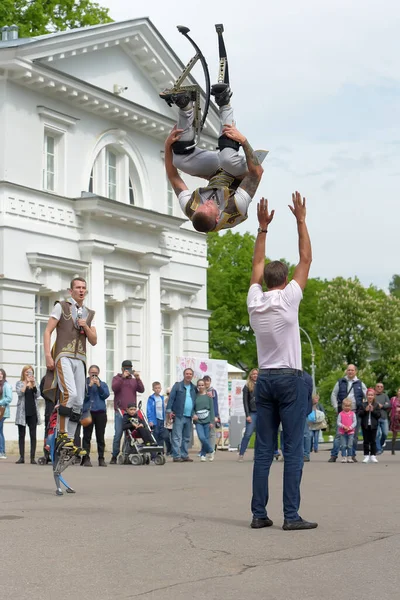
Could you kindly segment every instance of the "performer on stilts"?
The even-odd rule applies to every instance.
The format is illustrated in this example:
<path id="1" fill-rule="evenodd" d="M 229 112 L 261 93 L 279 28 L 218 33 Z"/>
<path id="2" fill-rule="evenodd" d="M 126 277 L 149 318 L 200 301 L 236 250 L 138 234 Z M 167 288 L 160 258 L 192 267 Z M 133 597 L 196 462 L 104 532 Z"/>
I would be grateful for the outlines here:
<path id="1" fill-rule="evenodd" d="M 200 131 L 195 122 L 199 120 L 199 100 L 195 90 L 196 86 L 179 87 L 184 77 L 182 75 L 175 87 L 160 94 L 161 98 L 165 99 L 169 105 L 175 104 L 179 109 L 178 123 L 165 141 L 165 165 L 168 178 L 179 200 L 181 208 L 192 222 L 195 229 L 202 232 L 217 231 L 234 226 L 247 219 L 248 208 L 260 182 L 263 172 L 262 163 L 267 154 L 264 150 L 253 150 L 246 137 L 237 130 L 230 101 L 232 94 L 230 87 L 226 52 L 222 36 L 223 25 L 216 26 L 219 39 L 220 59 L 220 69 L 219 82 L 211 87 L 211 94 L 219 108 L 220 122 L 220 134 L 218 142 L 218 151 L 209 151 L 196 147 L 196 135 Z M 192 192 L 188 188 L 178 173 L 178 169 L 190 175 L 207 179 L 209 184 Z M 179 28 L 187 38 L 188 28 Z M 245 156 L 239 154 L 240 145 L 244 149 Z M 186 70 L 186 77 L 192 66 L 190 62 Z M 201 57 L 201 52 L 189 37 Z"/>
<path id="2" fill-rule="evenodd" d="M 51 313 L 44 335 L 44 348 L 47 370 L 44 389 L 49 397 L 58 398 L 57 436 L 55 440 L 53 467 L 58 496 L 62 494 L 59 484 L 60 479 L 65 484 L 59 474 L 72 462 L 75 457 L 82 457 L 87 453 L 81 448 L 74 445 L 74 437 L 77 426 L 82 419 L 82 407 L 86 390 L 86 348 L 87 340 L 93 347 L 97 342 L 97 335 L 93 320 L 95 313 L 84 305 L 87 289 L 86 281 L 82 278 L 76 277 L 71 281 L 70 288 L 71 297 L 66 301 L 56 302 Z M 55 343 L 50 351 L 51 335 L 55 329 L 57 334 Z"/>

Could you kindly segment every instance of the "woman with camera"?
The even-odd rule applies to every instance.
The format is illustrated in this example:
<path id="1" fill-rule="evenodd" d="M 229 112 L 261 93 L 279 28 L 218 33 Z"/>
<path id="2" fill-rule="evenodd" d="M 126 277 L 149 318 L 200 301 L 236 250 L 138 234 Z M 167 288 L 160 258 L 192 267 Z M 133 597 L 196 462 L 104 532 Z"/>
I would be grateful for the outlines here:
<path id="1" fill-rule="evenodd" d="M 20 457 L 16 464 L 23 464 L 25 461 L 25 440 L 26 426 L 28 426 L 30 435 L 30 460 L 31 464 L 37 464 L 35 459 L 36 445 L 36 435 L 37 425 L 41 423 L 37 404 L 38 392 L 34 376 L 34 371 L 32 365 L 27 365 L 22 368 L 21 378 L 16 385 L 16 390 L 18 397 L 15 422 L 18 427 L 19 437 L 19 447 Z"/>
<path id="2" fill-rule="evenodd" d="M 83 448 L 88 453 L 82 459 L 81 466 L 92 467 L 90 457 L 91 439 L 94 427 L 95 428 L 98 453 L 98 463 L 100 467 L 107 467 L 104 457 L 105 447 L 105 433 L 107 421 L 107 406 L 106 401 L 110 394 L 109 389 L 106 382 L 99 380 L 100 368 L 96 365 L 91 365 L 89 369 L 89 376 L 87 380 L 87 392 L 83 406 L 83 416 L 90 414 L 91 418 L 89 424 L 83 427 Z"/>

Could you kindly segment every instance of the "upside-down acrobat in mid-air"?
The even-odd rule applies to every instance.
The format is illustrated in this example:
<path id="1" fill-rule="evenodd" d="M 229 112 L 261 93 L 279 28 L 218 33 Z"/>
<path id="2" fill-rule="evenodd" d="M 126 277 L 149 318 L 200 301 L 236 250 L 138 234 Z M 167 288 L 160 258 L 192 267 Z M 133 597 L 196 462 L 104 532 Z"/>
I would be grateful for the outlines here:
<path id="1" fill-rule="evenodd" d="M 169 105 L 175 104 L 179 110 L 178 122 L 165 142 L 165 165 L 168 178 L 177 196 L 182 209 L 197 231 L 204 232 L 216 231 L 233 227 L 247 219 L 247 210 L 256 191 L 263 173 L 262 163 L 268 152 L 264 150 L 253 150 L 246 137 L 237 130 L 230 101 L 232 94 L 229 82 L 228 62 L 223 37 L 223 25 L 215 25 L 218 34 L 220 61 L 218 83 L 210 87 L 210 83 L 207 64 L 199 48 L 188 35 L 189 29 L 181 26 L 177 28 L 195 47 L 196 53 L 172 88 L 159 94 Z M 201 131 L 206 119 L 211 94 L 219 108 L 220 128 L 217 151 L 201 149 L 197 147 Z M 200 90 L 198 85 L 181 86 L 198 59 L 202 64 L 206 80 L 205 106 L 201 118 L 200 99 Z M 178 170 L 190 175 L 203 178 L 208 181 L 207 185 L 191 192 L 180 176 Z M 240 145 L 243 149 L 245 156 L 239 154 Z"/>

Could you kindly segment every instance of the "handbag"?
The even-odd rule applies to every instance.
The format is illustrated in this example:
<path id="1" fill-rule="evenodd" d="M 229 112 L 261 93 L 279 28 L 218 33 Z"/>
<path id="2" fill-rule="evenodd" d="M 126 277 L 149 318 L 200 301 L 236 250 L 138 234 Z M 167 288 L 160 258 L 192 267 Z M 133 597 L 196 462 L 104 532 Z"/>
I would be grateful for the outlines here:
<path id="1" fill-rule="evenodd" d="M 0 406 L 0 419 L 2 419 L 4 415 L 6 407 L 4 406 Z"/>

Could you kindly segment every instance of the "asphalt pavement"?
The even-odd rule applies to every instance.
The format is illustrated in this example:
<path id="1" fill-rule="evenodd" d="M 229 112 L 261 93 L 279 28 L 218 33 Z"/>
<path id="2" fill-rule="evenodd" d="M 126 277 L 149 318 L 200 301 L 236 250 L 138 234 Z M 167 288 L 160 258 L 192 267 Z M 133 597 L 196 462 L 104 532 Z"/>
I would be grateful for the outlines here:
<path id="1" fill-rule="evenodd" d="M 48 600 L 61 597 L 101 600 L 142 598 L 146 600 L 294 600 L 309 599 L 393 600 L 400 594 L 400 455 L 383 454 L 378 464 L 328 464 L 329 453 L 321 452 L 304 466 L 301 513 L 304 518 L 319 522 L 318 530 L 298 532 L 282 532 L 282 462 L 271 466 L 269 516 L 274 522 L 273 528 L 250 530 L 250 511 L 252 454 L 249 450 L 243 463 L 237 463 L 235 453 L 218 452 L 215 462 L 201 463 L 194 454 L 195 463 L 168 463 L 164 466 L 69 467 L 64 476 L 78 493 L 56 498 L 51 466 L 15 465 L 16 456 L 0 462 L 0 482 L 1 598 L 8 600 Z"/>

